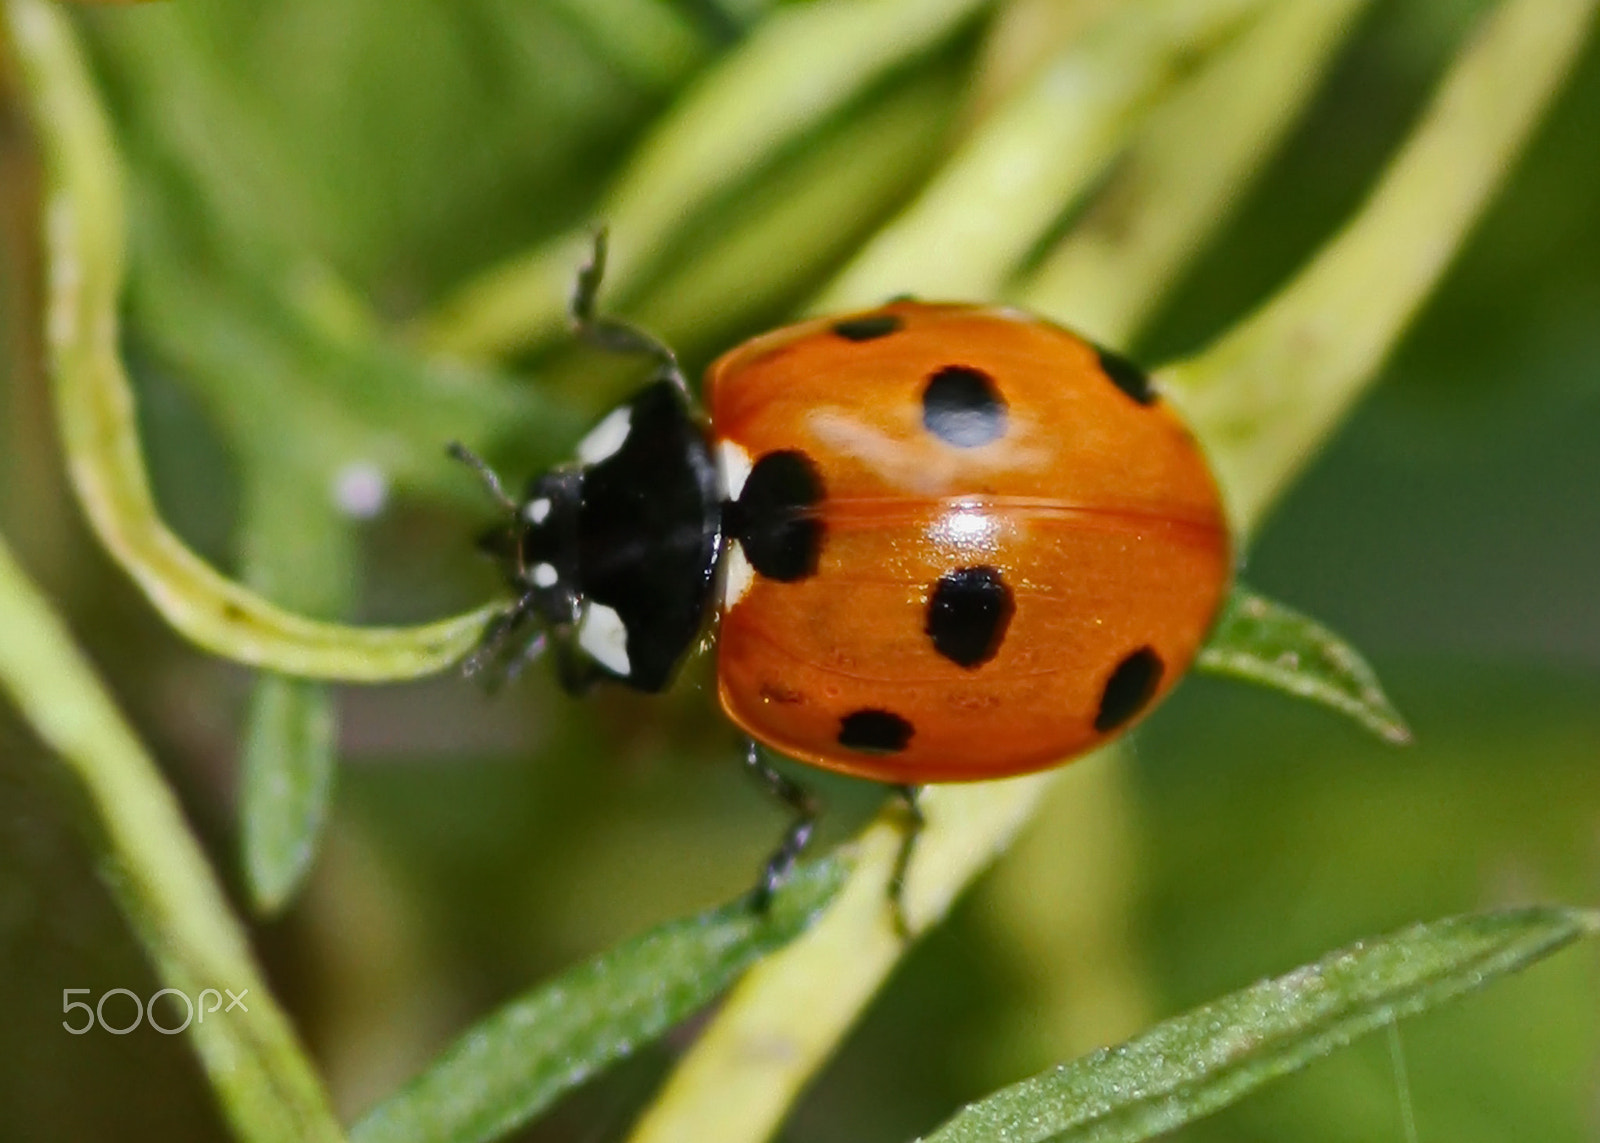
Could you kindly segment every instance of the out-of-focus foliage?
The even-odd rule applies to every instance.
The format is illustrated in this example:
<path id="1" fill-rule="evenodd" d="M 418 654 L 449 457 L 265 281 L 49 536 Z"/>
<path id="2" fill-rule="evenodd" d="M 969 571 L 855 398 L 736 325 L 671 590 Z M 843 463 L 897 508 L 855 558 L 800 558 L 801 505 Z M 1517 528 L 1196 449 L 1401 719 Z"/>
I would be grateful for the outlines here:
<path id="1" fill-rule="evenodd" d="M 1600 486 L 1600 212 L 1600 57 L 1591 46 L 1535 146 L 1367 402 L 1260 531 L 1247 570 L 1252 583 L 1335 626 L 1379 666 L 1418 743 L 1395 754 L 1324 714 L 1209 680 L 1191 681 L 1136 740 L 1132 792 L 1108 871 L 1052 864 L 1052 836 L 1037 834 L 921 948 L 785 1129 L 787 1139 L 899 1140 L 934 1127 L 960 1102 L 1367 934 L 1488 904 L 1594 900 L 1600 887 L 1600 540 L 1591 493 Z M 489 511 L 441 448 L 459 434 L 517 473 L 558 455 L 586 413 L 627 382 L 609 364 L 558 345 L 470 371 L 370 334 L 417 326 L 488 266 L 583 230 L 649 126 L 752 29 L 815 6 L 754 0 L 354 0 L 249 6 L 177 0 L 75 12 L 128 171 L 131 246 L 126 351 L 158 505 L 195 549 L 274 599 L 335 617 L 403 622 L 466 610 L 496 589 L 469 542 Z M 298 1022 L 346 1119 L 388 1094 L 482 1013 L 576 960 L 744 889 L 781 822 L 739 776 L 700 663 L 664 703 L 609 693 L 572 705 L 538 677 L 489 702 L 455 678 L 338 695 L 340 768 L 326 844 L 288 913 L 256 933 L 267 975 Z M 691 365 L 804 302 L 970 129 L 969 95 L 1026 79 L 1025 27 L 1049 41 L 1051 1 L 1016 0 L 1006 38 L 975 17 L 848 99 L 818 132 L 785 146 L 751 193 L 713 204 L 618 301 L 683 346 Z M 83 854 L 76 829 L 89 815 L 42 763 L 42 748 L 7 714 L 0 718 L 0 1101 L 16 1137 L 212 1139 L 223 1128 L 183 1040 L 151 1032 L 73 1037 L 60 1029 L 62 988 L 160 988 Z M 63 488 L 40 360 L 38 179 L 11 74 L 0 73 L 0 527 L 64 611 L 167 771 L 222 868 L 236 868 L 239 733 L 248 681 L 175 640 L 87 537 Z M 1568 955 L 1468 1003 L 1403 1027 L 1404 1094 L 1389 1044 L 1375 1038 L 1177 1137 L 1281 1141 L 1403 1138 L 1403 1097 L 1423 1138 L 1583 1140 L 1596 1130 L 1599 982 L 1592 957 Z M 1136 348 L 1161 361 L 1202 346 L 1279 285 L 1352 209 L 1484 3 L 1396 0 L 1375 6 L 1281 155 Z M 569 1097 L 528 1139 L 618 1137 L 659 1081 L 674 1040 Z M 304 558 L 274 529 L 375 466 L 392 497 L 377 519 L 328 512 L 329 539 Z M 1116 886 L 1095 941 L 1063 948 L 1042 925 L 1018 929 L 1019 898 L 1073 915 L 1083 883 Z M 876 792 L 829 779 L 829 842 L 868 812 Z M 305 867 L 291 853 L 239 889 L 282 904 Z M 271 700 L 257 697 L 255 733 L 271 734 Z M 849 177 L 814 187 L 831 163 Z"/>

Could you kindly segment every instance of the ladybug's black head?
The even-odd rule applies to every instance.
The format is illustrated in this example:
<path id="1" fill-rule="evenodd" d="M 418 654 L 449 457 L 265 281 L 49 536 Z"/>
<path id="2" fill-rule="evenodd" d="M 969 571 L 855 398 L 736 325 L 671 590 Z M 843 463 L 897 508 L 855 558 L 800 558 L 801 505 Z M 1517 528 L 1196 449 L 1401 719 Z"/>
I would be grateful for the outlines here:
<path id="1" fill-rule="evenodd" d="M 531 480 L 525 498 L 517 505 L 507 549 L 503 554 L 504 566 L 512 587 L 550 627 L 578 621 L 582 598 L 579 558 L 579 526 L 582 498 L 583 472 L 577 466 L 561 466 Z"/>
<path id="2" fill-rule="evenodd" d="M 569 690 L 581 690 L 596 678 L 609 678 L 647 692 L 663 689 L 705 623 L 722 529 L 721 501 L 706 434 L 678 384 L 666 379 L 650 384 L 603 419 L 577 446 L 577 460 L 536 477 L 519 503 L 496 491 L 513 516 L 510 529 L 498 531 L 489 547 L 501 561 L 518 600 L 488 631 L 477 658 L 498 657 L 510 645 L 512 670 L 548 639 L 556 654 L 558 677 Z M 543 630 L 515 645 L 513 633 L 532 618 Z M 486 467 L 461 448 L 456 454 L 476 465 L 493 490 L 500 486 Z"/>

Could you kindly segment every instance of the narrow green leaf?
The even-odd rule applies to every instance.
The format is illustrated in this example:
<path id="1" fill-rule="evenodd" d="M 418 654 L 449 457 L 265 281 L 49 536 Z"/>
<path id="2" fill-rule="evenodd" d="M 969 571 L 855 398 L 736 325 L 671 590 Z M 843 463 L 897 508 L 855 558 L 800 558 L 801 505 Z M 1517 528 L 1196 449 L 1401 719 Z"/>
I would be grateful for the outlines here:
<path id="1" fill-rule="evenodd" d="M 989 0 L 820 0 L 773 11 L 742 42 L 700 80 L 639 148 L 595 214 L 616 236 L 607 268 L 611 296 L 624 294 L 687 220 L 764 167 L 894 69 L 932 49 L 989 4 Z M 429 348 L 466 356 L 482 356 L 533 347 L 563 329 L 573 268 L 588 251 L 587 231 L 561 235 L 472 281 L 421 324 L 417 335 Z"/>
<path id="2" fill-rule="evenodd" d="M 247 714 L 241 752 L 240 834 L 246 883 L 257 912 L 268 916 L 278 911 L 290 900 L 314 858 L 333 786 L 337 725 L 333 698 L 326 685 L 267 672 L 257 679 Z M 265 595 L 308 615 L 337 617 L 349 606 L 357 573 L 358 545 L 355 522 L 333 504 L 328 482 L 289 451 L 267 447 L 263 438 L 276 442 L 281 434 L 260 432 L 248 450 L 241 450 L 245 488 L 241 538 L 243 578 Z"/>
<path id="3" fill-rule="evenodd" d="M 500 1137 L 531 1119 L 553 1100 L 704 1006 L 757 960 L 796 937 L 832 897 L 844 879 L 844 867 L 832 860 L 805 867 L 777 894 L 766 917 L 755 915 L 746 898 L 694 917 L 666 924 L 571 970 L 514 1001 L 471 1028 L 427 1070 L 361 1120 L 350 1132 L 355 1143 L 479 1143 Z"/>
<path id="4" fill-rule="evenodd" d="M 730 337 L 757 316 L 775 313 L 800 290 L 815 283 L 856 245 L 873 220 L 881 218 L 929 168 L 949 131 L 950 108 L 956 101 L 958 86 L 945 68 L 914 77 L 862 107 L 771 174 L 762 177 L 703 234 L 692 238 L 684 260 L 629 307 L 629 315 L 673 345 L 684 356 L 728 346 Z"/>
<path id="5" fill-rule="evenodd" d="M 1272 4 L 1257 22 L 1211 58 L 1150 116 L 1079 220 L 1016 294 L 1029 309 L 1051 316 L 1107 345 L 1125 346 L 1210 239 L 1245 198 L 1244 189 L 1300 115 L 1369 0 L 1321 0 L 1316 4 Z"/>
<path id="6" fill-rule="evenodd" d="M 1261 0 L 1150 0 L 1121 6 L 1045 66 L 1033 80 L 986 119 L 899 219 L 879 233 L 813 305 L 820 313 L 879 303 L 883 298 L 906 292 L 930 298 L 994 298 L 1079 197 L 1104 171 L 1157 100 L 1170 91 L 1193 60 L 1233 36 L 1262 6 Z"/>
<path id="7" fill-rule="evenodd" d="M 53 390 L 72 486 L 98 538 L 173 628 L 209 651 L 240 661 L 302 676 L 368 681 L 413 677 L 444 669 L 473 646 L 493 607 L 413 628 L 355 628 L 315 621 L 278 607 L 214 570 L 180 541 L 157 513 L 140 449 L 133 394 L 118 354 L 118 304 L 123 280 L 125 227 L 121 169 L 109 128 L 67 17 L 56 6 L 39 0 L 9 0 L 5 8 L 44 162 L 49 274 L 47 350 Z"/>
<path id="8" fill-rule="evenodd" d="M 1341 711 L 1391 743 L 1402 744 L 1412 739 L 1408 727 L 1383 690 L 1375 672 L 1356 649 L 1332 631 L 1299 612 L 1261 596 L 1242 585 L 1236 585 L 1196 662 L 1197 670 L 1240 678 L 1275 688 Z"/>
<path id="9" fill-rule="evenodd" d="M 1455 60 L 1422 118 L 1356 215 L 1285 287 L 1198 356 L 1160 370 L 1155 381 L 1182 410 L 1206 445 L 1239 530 L 1257 521 L 1361 392 L 1446 268 L 1513 164 L 1584 43 L 1597 11 L 1596 0 L 1504 0 L 1486 19 Z"/>
<path id="10" fill-rule="evenodd" d="M 236 1139 L 264 1143 L 286 1140 L 335 1141 L 343 1138 L 316 1073 L 251 956 L 244 931 L 167 783 L 54 612 L 0 541 L 0 690 L 13 700 L 25 719 L 82 787 L 94 818 L 93 836 L 101 875 L 164 985 L 210 1007 L 204 990 L 227 990 L 242 998 L 244 1011 L 212 1010 L 186 1030 Z"/>
<path id="11" fill-rule="evenodd" d="M 927 1143 L 1125 1143 L 1152 1138 L 1229 1105 L 1255 1089 L 1396 1020 L 1426 1011 L 1534 962 L 1582 936 L 1600 932 L 1600 913 L 1552 907 L 1524 909 L 1442 920 L 1349 947 L 1278 978 L 1267 980 L 1166 1022 L 1116 1048 L 1105 1049 L 1005 1089 L 961 1111 L 927 1138 Z"/>
<path id="12" fill-rule="evenodd" d="M 242 753 L 241 840 L 245 878 L 257 913 L 268 916 L 277 913 L 292 897 L 312 863 L 325 820 L 333 786 L 337 722 L 327 685 L 268 673 L 257 681 L 250 703 Z"/>
<path id="13" fill-rule="evenodd" d="M 679 83 L 708 55 L 709 44 L 685 13 L 659 0 L 553 0 L 551 6 L 603 55 L 608 64 L 643 89 L 667 91 Z"/>

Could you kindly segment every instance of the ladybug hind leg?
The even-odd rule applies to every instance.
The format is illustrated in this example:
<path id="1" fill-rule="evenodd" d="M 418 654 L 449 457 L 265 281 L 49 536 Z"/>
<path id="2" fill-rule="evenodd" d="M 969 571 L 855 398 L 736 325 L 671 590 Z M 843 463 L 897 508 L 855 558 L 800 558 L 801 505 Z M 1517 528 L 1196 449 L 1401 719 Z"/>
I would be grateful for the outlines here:
<path id="1" fill-rule="evenodd" d="M 657 379 L 668 379 L 687 396 L 688 386 L 674 352 L 669 347 L 649 333 L 618 319 L 600 315 L 597 311 L 597 297 L 604 275 L 608 246 L 608 230 L 602 227 L 595 230 L 590 258 L 578 273 L 569 307 L 570 318 L 580 339 L 608 353 L 652 358 L 657 367 Z"/>
<path id="2" fill-rule="evenodd" d="M 814 831 L 820 807 L 810 791 L 775 769 L 763 756 L 759 744 L 753 739 L 746 739 L 744 763 L 746 770 L 775 798 L 794 812 L 794 818 L 779 845 L 766 862 L 759 881 L 752 895 L 752 906 L 758 912 L 765 912 L 771 903 L 772 896 L 788 877 L 796 861 L 807 845 Z"/>

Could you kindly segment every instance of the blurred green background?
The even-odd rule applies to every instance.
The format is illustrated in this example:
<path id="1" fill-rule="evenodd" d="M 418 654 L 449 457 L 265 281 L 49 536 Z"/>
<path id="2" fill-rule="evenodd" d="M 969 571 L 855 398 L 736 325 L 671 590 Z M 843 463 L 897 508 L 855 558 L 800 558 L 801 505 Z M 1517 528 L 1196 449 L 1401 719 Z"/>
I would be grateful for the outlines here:
<path id="1" fill-rule="evenodd" d="M 930 1129 L 962 1101 L 1152 1020 L 1409 921 L 1514 901 L 1596 902 L 1600 883 L 1600 54 L 1592 45 L 1521 166 L 1368 399 L 1260 531 L 1244 572 L 1255 587 L 1325 620 L 1366 651 L 1415 729 L 1416 746 L 1395 752 L 1327 713 L 1240 686 L 1193 679 L 1136 735 L 1121 894 L 1091 963 L 1016 928 L 1017 894 L 1070 894 L 1075 870 L 1049 866 L 1050 838 L 1032 838 L 926 939 L 792 1118 L 785 1139 L 890 1142 Z M 223 568 L 239 568 L 233 528 L 245 493 L 206 367 L 267 344 L 304 386 L 360 384 L 361 371 L 294 331 L 301 264 L 327 266 L 387 320 L 404 321 L 498 258 L 591 218 L 606 179 L 676 93 L 771 5 L 697 0 L 291 1 L 263 9 L 181 0 L 162 7 L 85 11 L 80 18 L 132 172 L 134 261 L 128 348 L 158 500 L 178 531 Z M 341 692 L 340 767 L 330 829 L 304 892 L 283 917 L 256 927 L 260 953 L 348 1116 L 394 1087 L 471 1018 L 541 977 L 648 925 L 735 895 L 748 884 L 782 819 L 743 778 L 700 662 L 665 702 L 609 693 L 572 704 L 540 673 L 492 699 L 457 677 Z M 8 708 L 0 716 L 0 1139 L 218 1138 L 224 1129 L 186 1044 L 156 1032 L 73 1037 L 61 1030 L 61 989 L 160 988 L 94 873 L 74 792 Z M 12 76 L 0 78 L 0 526 L 65 613 L 167 771 L 231 885 L 239 886 L 236 754 L 249 676 L 178 641 L 90 540 L 63 484 L 39 361 L 38 177 Z M 1325 1142 L 1403 1138 L 1402 1081 L 1422 1140 L 1600 1140 L 1600 965 L 1583 947 L 1402 1031 L 1404 1082 L 1382 1037 L 1325 1061 L 1178 1138 Z M 1364 18 L 1302 123 L 1135 351 L 1155 363 L 1201 346 L 1280 283 L 1355 206 L 1482 5 L 1461 0 L 1383 0 Z M 469 543 L 487 509 L 443 457 L 432 489 L 401 497 L 361 531 L 361 620 L 423 619 L 477 604 L 497 587 Z M 984 68 L 986 24 L 918 63 L 902 183 L 881 195 L 885 215 L 959 130 Z M 519 1139 L 594 1141 L 620 1137 L 687 1036 L 685 1031 L 581 1091 Z M 879 216 L 839 220 L 838 247 L 802 279 L 736 313 L 663 318 L 693 365 L 800 303 Z M 577 390 L 594 364 L 558 351 L 514 361 L 514 385 Z M 520 473 L 555 447 L 512 417 L 480 444 Z M 876 804 L 874 789 L 826 779 L 831 844 Z M 1061 1011 L 1074 979 L 1113 979 L 1125 992 L 1112 1017 Z M 273 370 L 253 363 L 241 384 L 271 385 Z"/>

